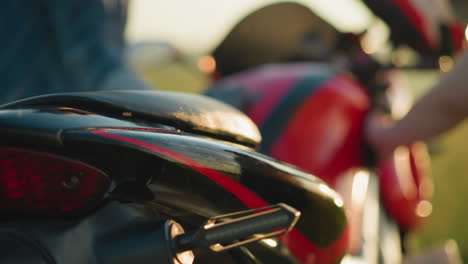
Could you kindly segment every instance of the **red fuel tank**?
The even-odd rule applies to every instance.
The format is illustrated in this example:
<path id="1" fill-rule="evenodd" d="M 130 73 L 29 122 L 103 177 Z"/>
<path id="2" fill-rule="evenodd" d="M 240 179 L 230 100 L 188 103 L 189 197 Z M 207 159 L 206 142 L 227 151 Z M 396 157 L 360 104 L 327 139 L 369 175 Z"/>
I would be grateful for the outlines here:
<path id="1" fill-rule="evenodd" d="M 263 138 L 261 151 L 278 159 L 292 164 L 321 177 L 328 183 L 333 185 L 338 175 L 347 169 L 356 166 L 361 166 L 362 149 L 362 129 L 365 116 L 370 107 L 370 100 L 362 86 L 348 74 L 334 70 L 331 65 L 312 63 L 288 63 L 263 66 L 246 72 L 229 77 L 215 85 L 207 94 L 229 102 L 246 112 L 259 127 Z M 229 96 L 230 100 L 225 99 Z"/>

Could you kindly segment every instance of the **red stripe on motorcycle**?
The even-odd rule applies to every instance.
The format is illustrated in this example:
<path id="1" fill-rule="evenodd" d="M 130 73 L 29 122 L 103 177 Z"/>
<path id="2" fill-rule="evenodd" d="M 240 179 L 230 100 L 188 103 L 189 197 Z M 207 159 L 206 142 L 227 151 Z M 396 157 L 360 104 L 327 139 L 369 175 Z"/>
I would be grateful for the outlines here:
<path id="1" fill-rule="evenodd" d="M 132 144 L 149 150 L 166 156 L 176 161 L 184 164 L 206 176 L 230 192 L 251 209 L 268 206 L 269 204 L 253 192 L 229 177 L 205 165 L 190 158 L 168 149 L 139 140 L 123 136 L 110 133 L 107 129 L 99 129 L 90 131 L 97 135 Z M 293 228 L 290 232 L 282 236 L 281 240 L 302 263 L 307 264 L 321 263 L 326 264 L 336 263 L 339 260 L 336 252 L 343 252 L 345 251 L 341 248 L 347 244 L 342 242 L 347 238 L 347 235 L 342 235 L 339 240 L 335 241 L 332 245 L 326 248 L 319 248 L 313 244 L 297 229 Z M 328 254 L 323 254 L 324 250 Z M 321 254 L 316 253 L 321 252 Z"/>
<path id="2" fill-rule="evenodd" d="M 340 237 L 340 238 L 331 245 L 325 248 L 320 248 L 311 243 L 305 235 L 304 235 L 298 230 L 294 228 L 289 232 L 281 237 L 281 240 L 289 249 L 302 263 L 307 264 L 331 264 L 338 263 L 344 252 L 346 252 L 348 244 L 349 232 L 348 227 L 345 231 Z"/>
<path id="3" fill-rule="evenodd" d="M 306 65 L 296 65 L 292 67 L 289 65 L 286 67 L 279 65 L 265 70 L 262 74 L 258 74 L 257 71 L 250 74 L 258 78 L 246 83 L 249 85 L 244 85 L 250 94 L 262 93 L 262 99 L 251 105 L 250 109 L 247 110 L 249 117 L 260 127 L 267 118 L 286 94 L 293 88 L 296 83 L 300 81 L 301 76 L 304 76 L 306 72 L 310 71 L 310 67 Z M 278 76 L 278 78 L 268 78 L 268 76 Z"/>
<path id="4" fill-rule="evenodd" d="M 206 176 L 230 192 L 250 208 L 256 208 L 268 206 L 269 204 L 259 197 L 254 193 L 229 177 L 205 165 L 173 151 L 143 141 L 119 135 L 108 133 L 107 131 L 99 130 L 93 130 L 92 133 L 102 136 L 129 143 L 152 151 L 166 156 L 188 166 L 194 170 L 199 172 Z"/>

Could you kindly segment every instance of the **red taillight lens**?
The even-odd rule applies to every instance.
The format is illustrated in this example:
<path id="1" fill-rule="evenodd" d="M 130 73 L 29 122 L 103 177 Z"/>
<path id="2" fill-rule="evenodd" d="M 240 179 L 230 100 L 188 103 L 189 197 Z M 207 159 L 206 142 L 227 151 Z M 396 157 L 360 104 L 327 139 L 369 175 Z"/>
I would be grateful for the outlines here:
<path id="1" fill-rule="evenodd" d="M 46 153 L 15 148 L 0 148 L 0 212 L 5 213 L 32 214 L 38 214 L 64 213 L 92 206 L 102 200 L 110 185 L 108 177 L 98 170 L 85 164 L 55 155 Z"/>

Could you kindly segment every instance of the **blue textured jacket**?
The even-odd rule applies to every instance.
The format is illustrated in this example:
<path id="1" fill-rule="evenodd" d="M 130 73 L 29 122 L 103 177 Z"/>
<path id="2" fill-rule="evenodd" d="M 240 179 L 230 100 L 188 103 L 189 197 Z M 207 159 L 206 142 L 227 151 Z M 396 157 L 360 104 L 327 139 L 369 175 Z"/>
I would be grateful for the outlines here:
<path id="1" fill-rule="evenodd" d="M 142 83 L 126 66 L 122 55 L 124 42 L 123 37 L 125 22 L 126 1 L 114 0 L 9 0 L 0 2 L 0 104 L 27 97 L 49 93 L 111 89 L 146 89 Z"/>

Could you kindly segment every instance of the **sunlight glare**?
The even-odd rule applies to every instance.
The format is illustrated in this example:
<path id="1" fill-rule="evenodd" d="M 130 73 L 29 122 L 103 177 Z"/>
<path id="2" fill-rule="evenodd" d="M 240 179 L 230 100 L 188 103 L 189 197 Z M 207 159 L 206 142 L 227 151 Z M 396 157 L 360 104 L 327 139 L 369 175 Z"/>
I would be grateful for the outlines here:
<path id="1" fill-rule="evenodd" d="M 359 170 L 355 175 L 355 177 L 352 186 L 352 204 L 355 205 L 359 205 L 363 204 L 366 197 L 370 175 L 368 171 L 363 170 Z"/>
<path id="2" fill-rule="evenodd" d="M 277 247 L 278 245 L 278 244 L 275 240 L 271 239 L 264 239 L 260 241 L 264 242 L 263 243 L 273 248 Z"/>
<path id="3" fill-rule="evenodd" d="M 465 35 L 467 42 L 468 40 L 468 24 L 465 31 Z"/>
<path id="4" fill-rule="evenodd" d="M 203 53 L 213 48 L 242 17 L 261 6 L 278 2 L 278 0 L 247 0 L 225 1 L 210 0 L 194 1 L 183 1 L 179 0 L 167 1 L 140 0 L 130 2 L 126 35 L 130 42 L 149 41 L 163 41 L 171 43 L 186 52 Z M 295 0 L 299 3 L 308 6 L 320 16 L 323 17 L 340 30 L 347 32 L 362 32 L 369 24 L 372 18 L 370 11 L 359 0 Z"/>

